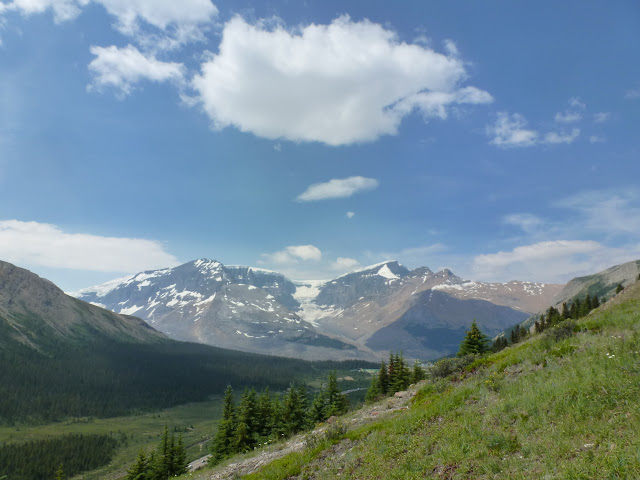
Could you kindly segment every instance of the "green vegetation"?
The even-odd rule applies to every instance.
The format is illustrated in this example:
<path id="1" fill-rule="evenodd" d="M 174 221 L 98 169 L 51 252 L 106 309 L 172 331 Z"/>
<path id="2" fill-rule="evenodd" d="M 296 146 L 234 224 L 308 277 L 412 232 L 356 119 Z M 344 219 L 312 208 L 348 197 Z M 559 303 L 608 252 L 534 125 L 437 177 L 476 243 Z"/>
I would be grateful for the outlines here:
<path id="1" fill-rule="evenodd" d="M 489 346 L 490 340 L 485 334 L 481 332 L 475 320 L 473 320 L 469 330 L 467 332 L 460 345 L 457 355 L 459 358 L 468 355 L 473 355 L 482 354 L 489 351 Z"/>
<path id="2" fill-rule="evenodd" d="M 349 399 L 339 391 L 336 371 L 330 371 L 326 388 L 320 388 L 310 403 L 306 386 L 293 384 L 283 395 L 272 395 L 268 389 L 258 395 L 254 389 L 245 388 L 239 405 L 235 405 L 232 387 L 227 387 L 223 401 L 223 414 L 210 447 L 211 455 L 209 462 L 214 465 L 234 454 L 247 452 L 258 446 L 262 446 L 310 428 L 332 416 L 346 413 L 349 408 Z"/>
<path id="3" fill-rule="evenodd" d="M 390 353 L 388 366 L 383 360 L 381 363 L 378 375 L 373 377 L 365 398 L 366 403 L 371 403 L 385 396 L 392 395 L 396 392 L 405 390 L 410 385 L 426 378 L 426 372 L 416 360 L 412 370 L 404 359 L 402 353 L 396 354 Z"/>
<path id="4" fill-rule="evenodd" d="M 122 440 L 110 435 L 94 435 L 71 434 L 44 440 L 35 440 L 17 444 L 0 445 L 0 474 L 6 475 L 12 480 L 32 480 L 38 478 L 61 478 L 104 465 L 111 460 L 116 449 Z"/>
<path id="5" fill-rule="evenodd" d="M 637 435 L 640 428 L 640 286 L 627 287 L 616 300 L 583 318 L 562 320 L 543 332 L 493 354 L 446 359 L 451 372 L 445 377 L 432 375 L 415 397 L 411 409 L 345 433 L 343 439 L 314 445 L 301 454 L 290 454 L 248 478 L 282 479 L 295 474 L 301 478 L 332 479 L 337 477 L 367 479 L 379 478 L 490 479 L 568 478 L 575 479 L 607 478 L 612 479 L 640 478 L 640 453 Z"/>
<path id="6" fill-rule="evenodd" d="M 88 342 L 84 344 L 55 342 L 39 350 L 15 341 L 9 341 L 9 335 L 3 335 L 11 328 L 6 320 L 0 317 L 0 339 L 5 339 L 0 351 L 0 424 L 10 425 L 48 422 L 77 417 L 109 417 L 160 409 L 190 402 L 205 401 L 211 394 L 221 394 L 226 386 L 284 389 L 297 378 L 303 380 L 334 368 L 357 368 L 371 366 L 366 362 L 312 362 L 232 351 L 208 346 L 167 340 L 148 344 L 107 341 Z"/>
<path id="7" fill-rule="evenodd" d="M 127 480 L 164 480 L 187 473 L 186 451 L 183 444 L 183 439 L 181 434 L 176 440 L 174 432 L 169 433 L 168 427 L 165 425 L 160 442 L 157 449 L 152 452 L 148 458 L 145 454 L 144 450 L 140 450 L 136 462 L 128 471 Z"/>

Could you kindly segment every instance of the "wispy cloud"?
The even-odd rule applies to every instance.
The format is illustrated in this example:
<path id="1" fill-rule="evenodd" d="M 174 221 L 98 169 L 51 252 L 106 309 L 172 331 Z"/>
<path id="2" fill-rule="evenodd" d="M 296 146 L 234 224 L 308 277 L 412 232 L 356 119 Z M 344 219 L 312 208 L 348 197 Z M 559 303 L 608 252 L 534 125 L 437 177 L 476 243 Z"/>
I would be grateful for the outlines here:
<path id="1" fill-rule="evenodd" d="M 571 144 L 577 139 L 580 134 L 580 129 L 574 127 L 570 133 L 564 132 L 550 132 L 545 135 L 541 143 L 550 144 Z"/>
<path id="2" fill-rule="evenodd" d="M 530 147 L 542 144 L 550 145 L 559 144 L 569 144 L 574 142 L 579 136 L 581 132 L 579 128 L 573 128 L 569 133 L 563 130 L 559 131 L 552 131 L 548 132 L 543 135 L 537 130 L 528 128 L 528 123 L 524 116 L 518 113 L 510 114 L 506 112 L 499 112 L 495 123 L 486 127 L 485 132 L 490 139 L 490 143 L 500 148 L 517 148 Z"/>
<path id="3" fill-rule="evenodd" d="M 49 11 L 53 12 L 54 20 L 57 23 L 73 20 L 81 13 L 82 9 L 92 3 L 101 5 L 111 15 L 116 19 L 115 27 L 120 33 L 134 38 L 136 42 L 152 50 L 171 49 L 192 41 L 204 40 L 203 31 L 218 16 L 218 8 L 209 0 L 182 0 L 178 2 L 171 0 L 14 0 L 0 5 L 0 15 L 8 11 L 15 11 L 25 15 L 41 14 Z"/>
<path id="4" fill-rule="evenodd" d="M 184 81 L 184 65 L 177 63 L 160 61 L 151 55 L 145 55 L 132 45 L 126 47 L 120 48 L 115 46 L 105 47 L 92 46 L 90 50 L 95 57 L 89 65 L 89 69 L 95 77 L 89 89 L 102 90 L 106 88 L 114 88 L 121 97 L 131 94 L 136 84 L 144 80 L 156 82 L 169 82 L 181 85 Z"/>
<path id="5" fill-rule="evenodd" d="M 514 147 L 526 147 L 535 145 L 537 143 L 539 134 L 536 130 L 527 129 L 527 121 L 522 115 L 515 113 L 511 115 L 505 112 L 498 113 L 496 122 L 492 125 L 486 127 L 486 133 L 491 139 L 490 143 L 499 147 L 505 148 Z"/>
<path id="6" fill-rule="evenodd" d="M 279 251 L 272 253 L 266 253 L 262 254 L 259 263 L 263 264 L 280 265 L 288 265 L 295 264 L 301 261 L 311 261 L 316 262 L 322 260 L 322 251 L 313 245 L 297 245 L 295 246 L 289 246 Z"/>
<path id="7" fill-rule="evenodd" d="M 346 217 L 350 219 L 351 219 L 355 216 L 355 212 L 351 211 L 349 211 L 346 213 Z"/>
<path id="8" fill-rule="evenodd" d="M 480 280 L 493 281 L 506 281 L 518 279 L 526 279 L 556 283 L 563 283 L 574 277 L 593 273 L 615 264 L 633 260 L 640 255 L 640 244 L 625 248 L 609 248 L 596 241 L 566 240 L 554 240 L 519 246 L 510 251 L 501 251 L 497 253 L 480 255 L 473 259 L 472 270 L 474 277 Z"/>
<path id="9" fill-rule="evenodd" d="M 334 270 L 344 272 L 352 270 L 357 268 L 361 265 L 358 260 L 352 258 L 338 257 L 331 265 L 331 269 Z"/>
<path id="10" fill-rule="evenodd" d="M 579 122 L 583 117 L 584 112 L 586 109 L 586 105 L 578 98 L 574 97 L 569 100 L 569 105 L 564 111 L 556 113 L 554 117 L 554 121 L 561 123 L 572 123 Z"/>
<path id="11" fill-rule="evenodd" d="M 635 100 L 640 99 L 640 87 L 636 87 L 638 88 L 633 88 L 626 91 L 625 94 L 625 98 L 631 100 Z"/>
<path id="12" fill-rule="evenodd" d="M 355 176 L 342 179 L 333 179 L 327 182 L 323 183 L 312 184 L 301 194 L 297 198 L 297 200 L 303 202 L 350 197 L 356 193 L 374 189 L 378 187 L 379 183 L 376 179 L 359 176 Z"/>
<path id="13" fill-rule="evenodd" d="M 57 226 L 43 223 L 14 220 L 0 221 L 0 258 L 22 266 L 26 265 L 103 272 L 134 272 L 177 265 L 179 260 L 165 250 L 164 246 L 159 241 L 135 238 L 108 237 L 82 233 L 67 233 Z"/>
<path id="14" fill-rule="evenodd" d="M 599 112 L 593 114 L 594 122 L 599 124 L 607 122 L 611 117 L 611 113 L 609 112 Z"/>

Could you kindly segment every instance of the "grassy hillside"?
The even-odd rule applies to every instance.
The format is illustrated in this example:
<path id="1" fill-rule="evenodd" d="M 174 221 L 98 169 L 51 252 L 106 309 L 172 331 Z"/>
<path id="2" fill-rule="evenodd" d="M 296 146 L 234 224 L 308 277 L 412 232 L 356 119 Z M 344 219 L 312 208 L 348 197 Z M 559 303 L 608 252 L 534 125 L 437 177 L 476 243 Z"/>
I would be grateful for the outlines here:
<path id="1" fill-rule="evenodd" d="M 640 333 L 640 283 L 628 287 L 612 301 L 577 322 L 574 334 L 564 338 L 561 331 L 550 331 L 480 360 L 447 378 L 430 380 L 419 390 L 410 409 L 378 422 L 334 436 L 304 453 L 286 456 L 248 478 L 306 478 L 408 479 L 414 478 L 453 479 L 521 479 L 542 478 L 549 479 L 640 478 Z"/>

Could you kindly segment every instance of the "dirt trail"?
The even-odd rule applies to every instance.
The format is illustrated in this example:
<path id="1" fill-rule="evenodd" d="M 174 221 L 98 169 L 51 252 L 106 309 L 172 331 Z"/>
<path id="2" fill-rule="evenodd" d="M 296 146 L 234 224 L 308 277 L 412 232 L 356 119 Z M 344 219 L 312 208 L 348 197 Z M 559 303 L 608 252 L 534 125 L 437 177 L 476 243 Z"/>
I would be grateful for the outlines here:
<path id="1" fill-rule="evenodd" d="M 256 455 L 212 470 L 202 468 L 206 466 L 206 456 L 189 464 L 193 467 L 191 479 L 200 480 L 221 480 L 232 479 L 255 472 L 262 467 L 277 459 L 281 458 L 290 453 L 303 451 L 306 447 L 306 441 L 309 435 L 319 438 L 327 428 L 329 424 L 324 424 L 310 432 L 304 432 L 293 437 L 284 442 L 268 447 Z M 408 404 L 415 394 L 420 384 L 411 387 L 406 391 L 396 393 L 394 397 L 388 398 L 371 406 L 367 406 L 341 417 L 340 421 L 346 425 L 348 430 L 370 423 L 399 410 L 408 408 Z"/>

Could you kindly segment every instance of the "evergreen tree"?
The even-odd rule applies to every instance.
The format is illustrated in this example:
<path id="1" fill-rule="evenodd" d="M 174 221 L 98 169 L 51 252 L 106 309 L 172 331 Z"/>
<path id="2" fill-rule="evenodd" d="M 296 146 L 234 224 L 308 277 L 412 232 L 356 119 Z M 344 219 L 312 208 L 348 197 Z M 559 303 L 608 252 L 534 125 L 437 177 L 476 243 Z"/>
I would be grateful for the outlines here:
<path id="1" fill-rule="evenodd" d="M 335 371 L 330 371 L 328 379 L 326 396 L 327 400 L 327 409 L 326 416 L 329 417 L 333 415 L 340 415 L 346 413 L 349 407 L 349 400 L 345 395 L 341 394 L 338 385 Z"/>
<path id="2" fill-rule="evenodd" d="M 369 387 L 365 396 L 365 403 L 371 403 L 375 401 L 383 395 L 380 386 L 378 376 L 373 376 Z"/>
<path id="3" fill-rule="evenodd" d="M 595 295 L 594 296 L 591 303 L 591 308 L 592 310 L 597 308 L 600 306 L 600 302 L 598 297 L 599 296 Z"/>
<path id="4" fill-rule="evenodd" d="M 387 366 L 384 361 L 382 361 L 378 375 L 378 382 L 381 393 L 385 395 L 389 393 L 389 377 L 388 370 Z"/>
<path id="5" fill-rule="evenodd" d="M 421 366 L 419 362 L 416 360 L 413 366 L 411 382 L 416 383 L 422 380 L 426 379 L 426 373 L 425 369 Z"/>
<path id="6" fill-rule="evenodd" d="M 562 311 L 561 315 L 562 319 L 567 319 L 571 317 L 571 315 L 568 306 L 566 302 L 563 302 L 562 307 Z"/>
<path id="7" fill-rule="evenodd" d="M 149 463 L 145 454 L 141 448 L 136 462 L 128 471 L 126 479 L 129 480 L 150 480 Z"/>
<path id="8" fill-rule="evenodd" d="M 326 392 L 322 385 L 319 390 L 314 397 L 310 407 L 308 415 L 309 423 L 313 425 L 323 422 L 327 417 L 325 414 L 327 409 L 326 404 Z"/>
<path id="9" fill-rule="evenodd" d="M 55 480 L 66 480 L 67 477 L 66 476 L 63 469 L 63 465 L 61 463 L 60 465 L 57 471 L 56 470 L 56 475 Z"/>
<path id="10" fill-rule="evenodd" d="M 258 398 L 256 406 L 255 431 L 258 438 L 266 439 L 271 433 L 274 426 L 275 416 L 272 403 L 271 394 L 269 388 L 267 387 Z"/>
<path id="11" fill-rule="evenodd" d="M 614 293 L 619 294 L 623 289 L 624 291 L 624 288 L 621 283 L 619 283 L 616 288 L 616 292 Z"/>
<path id="12" fill-rule="evenodd" d="M 394 355 L 394 375 L 390 378 L 391 388 L 391 393 L 405 390 L 409 386 L 411 377 L 409 369 L 404 360 L 402 353 Z"/>
<path id="13" fill-rule="evenodd" d="M 470 354 L 481 354 L 488 351 L 488 345 L 489 339 L 485 334 L 481 332 L 474 319 L 470 328 L 466 333 L 466 335 L 462 341 L 457 355 L 462 356 Z"/>
<path id="14" fill-rule="evenodd" d="M 227 386 L 223 401 L 223 415 L 218 425 L 218 428 L 210 447 L 211 456 L 209 461 L 215 465 L 232 453 L 235 440 L 236 419 L 234 402 L 233 401 L 233 391 L 231 386 Z"/>

